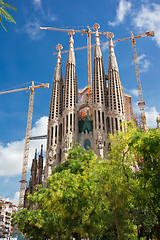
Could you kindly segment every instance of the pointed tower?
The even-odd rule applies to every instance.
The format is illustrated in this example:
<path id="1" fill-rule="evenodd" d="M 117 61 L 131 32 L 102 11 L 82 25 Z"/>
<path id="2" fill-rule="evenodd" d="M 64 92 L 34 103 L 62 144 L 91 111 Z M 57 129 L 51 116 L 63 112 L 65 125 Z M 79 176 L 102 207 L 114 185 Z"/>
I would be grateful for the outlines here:
<path id="1" fill-rule="evenodd" d="M 114 50 L 114 47 L 112 39 L 115 36 L 111 33 L 109 33 L 107 37 L 109 38 L 109 54 L 108 73 L 108 101 L 107 122 L 106 120 L 108 134 L 109 133 L 113 133 L 112 134 L 116 133 L 116 131 L 124 131 L 123 120 L 125 120 L 125 114 L 124 99 L 124 95 L 123 90 L 119 76 L 119 71 L 117 62 Z"/>
<path id="2" fill-rule="evenodd" d="M 31 171 L 31 179 L 32 193 L 34 191 L 34 187 L 37 183 L 37 148 L 35 151 L 35 156 L 32 162 Z"/>
<path id="3" fill-rule="evenodd" d="M 62 158 L 64 162 L 66 158 L 66 153 L 69 148 L 72 147 L 73 143 L 78 141 L 78 116 L 76 110 L 76 105 L 78 101 L 77 77 L 76 73 L 76 69 L 75 54 L 73 45 L 74 43 L 73 37 L 74 31 L 70 30 L 68 33 L 70 37 L 69 45 L 69 49 L 67 57 L 66 68 L 64 85 L 63 100 L 63 122 L 62 124 L 63 128 L 62 133 L 63 131 L 63 147 Z"/>
<path id="4" fill-rule="evenodd" d="M 38 165 L 38 171 L 37 180 L 37 184 L 42 184 L 42 180 L 43 168 L 43 145 L 41 145 L 41 152 L 39 156 Z"/>
<path id="5" fill-rule="evenodd" d="M 58 165 L 61 163 L 61 154 L 62 134 L 62 120 L 61 122 L 62 114 L 63 93 L 63 79 L 62 75 L 61 58 L 61 53 L 62 45 L 58 44 L 56 48 L 58 50 L 57 63 L 55 69 L 53 80 L 53 84 L 51 98 L 49 112 L 48 126 L 47 141 L 46 161 L 45 172 L 45 178 L 46 178 L 52 174 L 52 170 L 53 166 Z"/>
<path id="6" fill-rule="evenodd" d="M 93 27 L 95 31 L 95 43 L 93 61 L 93 70 L 92 89 L 93 95 L 92 99 L 93 103 L 93 129 L 94 149 L 95 153 L 102 156 L 102 158 L 104 157 L 106 138 L 106 127 L 105 123 L 106 115 L 106 104 L 107 106 L 106 97 L 106 85 L 104 69 L 103 60 L 100 44 L 98 30 L 100 28 L 99 24 L 95 24 Z"/>

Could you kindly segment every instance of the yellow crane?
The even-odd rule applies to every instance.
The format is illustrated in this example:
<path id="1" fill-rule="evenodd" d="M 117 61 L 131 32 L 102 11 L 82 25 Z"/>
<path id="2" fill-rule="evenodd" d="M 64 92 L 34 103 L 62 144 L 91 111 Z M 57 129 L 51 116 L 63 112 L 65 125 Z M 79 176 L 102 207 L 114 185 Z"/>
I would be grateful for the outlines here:
<path id="1" fill-rule="evenodd" d="M 137 52 L 136 48 L 136 44 L 135 39 L 144 37 L 149 36 L 155 37 L 154 36 L 154 31 L 147 31 L 146 33 L 135 36 L 134 35 L 132 31 L 131 32 L 131 37 L 122 39 L 118 39 L 114 42 L 118 42 L 127 40 L 131 40 L 132 42 L 133 53 L 135 69 L 136 74 L 137 86 L 139 100 L 138 105 L 140 110 L 141 118 L 143 129 L 145 132 L 147 129 L 146 117 L 145 112 L 145 102 L 143 101 L 143 97 L 141 84 L 139 68 L 138 63 Z"/>
<path id="2" fill-rule="evenodd" d="M 23 203 L 24 199 L 25 190 L 27 174 L 28 163 L 29 151 L 29 146 L 31 129 L 33 112 L 34 97 L 35 89 L 40 88 L 49 88 L 49 84 L 48 83 L 46 84 L 34 85 L 34 81 L 32 81 L 32 85 L 28 87 L 25 88 L 15 89 L 7 91 L 0 92 L 0 94 L 4 94 L 16 92 L 23 91 L 30 91 L 30 95 L 28 113 L 27 123 L 26 132 L 24 148 L 24 151 L 22 167 L 22 174 L 20 182 L 20 191 L 19 202 L 19 206 L 20 208 L 23 207 Z"/>
<path id="3" fill-rule="evenodd" d="M 144 37 L 149 36 L 155 37 L 154 36 L 154 31 L 147 31 L 146 33 L 137 35 L 135 36 L 134 37 L 133 32 L 129 32 L 131 33 L 131 37 L 120 39 L 114 40 L 113 42 L 115 43 L 123 41 L 130 40 L 132 41 L 133 54 L 135 67 L 136 76 L 138 93 L 139 100 L 138 105 L 140 110 L 142 125 L 145 132 L 147 129 L 146 119 L 145 110 L 145 103 L 143 100 L 142 90 L 140 76 L 139 68 L 138 63 L 137 55 L 136 44 L 135 39 Z M 88 88 L 89 86 L 88 93 L 89 91 L 92 96 L 92 88 L 91 90 L 92 83 L 92 79 L 90 78 L 88 78 Z M 88 44 L 87 46 L 79 47 L 80 48 L 75 48 L 75 51 L 84 49 L 88 48 Z M 108 36 L 112 36 L 114 35 L 107 33 L 109 32 L 103 32 L 98 34 L 103 34 Z M 109 44 L 109 42 L 103 42 L 105 43 L 101 43 L 101 45 Z M 69 51 L 67 50 L 63 51 L 60 53 L 66 53 Z M 90 44 L 90 46 L 89 44 L 90 50 L 92 46 L 95 46 Z M 53 53 L 53 55 L 56 55 L 58 53 Z M 91 63 L 91 60 L 88 61 Z M 89 73 L 90 70 L 88 70 Z M 87 68 L 89 69 L 89 67 Z"/>
<path id="4" fill-rule="evenodd" d="M 88 25 L 86 30 L 82 29 L 83 30 L 67 29 L 66 29 L 50 27 L 41 27 L 38 29 L 45 30 L 57 31 L 70 32 L 68 31 L 72 30 L 77 33 L 81 33 L 83 36 L 83 34 L 87 34 L 87 47 L 84 47 L 85 48 L 87 48 L 88 64 L 88 100 L 92 100 L 92 70 L 91 53 L 91 46 L 92 48 L 91 41 L 91 34 L 95 34 L 95 31 L 91 31 L 90 27 Z M 109 32 L 99 32 L 100 35 L 108 35 Z M 74 49 L 77 50 L 83 49 L 83 47 L 82 46 L 82 48 Z M 63 51 L 63 53 L 65 52 L 69 52 L 67 51 Z"/>

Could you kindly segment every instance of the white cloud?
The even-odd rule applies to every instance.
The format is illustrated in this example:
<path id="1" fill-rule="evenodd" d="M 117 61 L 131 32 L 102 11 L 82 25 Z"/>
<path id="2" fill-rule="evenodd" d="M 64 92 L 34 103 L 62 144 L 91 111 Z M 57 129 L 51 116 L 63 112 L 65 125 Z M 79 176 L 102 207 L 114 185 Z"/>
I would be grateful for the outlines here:
<path id="1" fill-rule="evenodd" d="M 150 66 L 151 66 L 151 61 L 150 63 L 149 59 L 147 59 L 145 54 L 143 54 L 137 57 L 139 69 L 140 72 L 147 72 Z M 132 63 L 134 66 L 134 61 Z"/>
<path id="2" fill-rule="evenodd" d="M 117 11 L 116 20 L 112 22 L 110 20 L 108 23 L 109 25 L 114 27 L 114 26 L 118 25 L 123 22 L 126 16 L 130 11 L 132 5 L 131 2 L 124 0 L 120 0 L 119 3 L 119 7 L 118 5 Z"/>
<path id="3" fill-rule="evenodd" d="M 102 46 L 101 48 L 103 52 L 105 52 L 108 48 L 109 50 L 109 44 L 108 43 L 103 45 Z"/>
<path id="4" fill-rule="evenodd" d="M 57 17 L 53 14 L 49 11 L 51 10 L 48 10 L 47 16 L 45 17 L 47 17 L 49 21 L 53 21 L 53 22 L 57 20 Z"/>
<path id="5" fill-rule="evenodd" d="M 23 28 L 24 30 L 29 36 L 32 40 L 37 40 L 41 38 L 42 36 L 40 29 L 39 31 L 40 24 L 39 20 L 35 18 L 34 21 L 29 21 L 25 24 Z"/>
<path id="6" fill-rule="evenodd" d="M 157 43 L 158 46 L 160 46 L 160 4 L 152 3 L 150 4 L 143 4 L 140 11 L 137 13 L 134 19 L 134 25 L 140 29 L 140 30 L 147 31 L 155 31 L 155 37 L 153 38 Z"/>
<path id="7" fill-rule="evenodd" d="M 36 4 L 40 4 L 39 5 L 41 4 L 41 0 L 34 0 L 32 1 Z"/>
<path id="8" fill-rule="evenodd" d="M 152 106 L 154 107 L 146 107 L 146 111 L 147 125 L 149 128 L 156 128 L 157 124 L 156 126 L 156 119 L 158 115 L 158 110 L 157 112 L 156 107 Z"/>
<path id="9" fill-rule="evenodd" d="M 138 95 L 138 90 L 136 89 L 132 89 L 128 90 L 130 94 L 131 94 L 137 97 Z"/>
<path id="10" fill-rule="evenodd" d="M 0 143 L 0 176 L 12 176 L 16 175 L 21 174 L 23 157 L 24 143 L 24 139 L 21 141 L 16 141 L 9 143 L 5 146 L 4 147 L 2 143 Z M 39 119 L 36 123 L 32 130 L 31 135 L 32 136 L 36 136 L 43 135 L 47 134 L 47 127 L 48 117 L 44 116 Z M 34 140 L 30 141 L 29 161 L 28 165 L 30 169 L 32 158 L 33 160 L 35 149 L 39 149 L 37 150 L 40 151 L 41 144 L 43 144 L 43 148 L 45 151 L 46 147 L 46 139 L 42 139 L 44 140 Z"/>
<path id="11" fill-rule="evenodd" d="M 21 192 L 16 192 L 14 195 L 13 199 L 10 200 L 10 201 L 13 205 L 18 206 L 19 202 L 19 193 Z"/>
<path id="12" fill-rule="evenodd" d="M 41 9 L 41 0 L 33 0 L 33 3 L 36 9 Z"/>

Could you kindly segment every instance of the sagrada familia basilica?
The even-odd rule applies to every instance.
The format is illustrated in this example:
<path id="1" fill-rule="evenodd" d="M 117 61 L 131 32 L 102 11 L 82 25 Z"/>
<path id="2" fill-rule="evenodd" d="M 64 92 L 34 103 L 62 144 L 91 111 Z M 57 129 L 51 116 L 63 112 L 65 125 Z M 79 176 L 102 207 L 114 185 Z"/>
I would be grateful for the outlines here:
<path id="1" fill-rule="evenodd" d="M 93 149 L 96 154 L 104 158 L 107 153 L 109 145 L 107 140 L 110 133 L 114 134 L 118 131 L 125 131 L 125 126 L 124 121 L 133 119 L 132 100 L 130 95 L 124 94 L 119 75 L 119 71 L 112 39 L 114 34 L 108 34 L 109 42 L 108 74 L 105 73 L 103 59 L 98 32 L 99 26 L 97 23 L 93 27 L 95 31 L 95 42 L 93 60 L 92 89 L 92 98 L 88 99 L 88 86 L 83 89 L 78 91 L 77 83 L 76 62 L 74 49 L 73 30 L 69 31 L 70 40 L 69 41 L 69 49 L 67 57 L 65 76 L 63 81 L 61 61 L 61 53 L 62 45 L 58 44 L 57 47 L 58 52 L 57 61 L 53 78 L 53 83 L 49 111 L 47 138 L 46 161 L 44 170 L 42 171 L 43 166 L 42 161 L 42 149 L 40 156 L 39 164 L 37 164 L 36 154 L 32 164 L 31 178 L 28 190 L 25 190 L 32 192 L 33 186 L 37 183 L 42 181 L 41 175 L 44 173 L 44 182 L 52 173 L 53 167 L 62 163 L 67 159 L 67 151 L 72 147 L 74 143 L 79 143 L 81 147 Z"/>

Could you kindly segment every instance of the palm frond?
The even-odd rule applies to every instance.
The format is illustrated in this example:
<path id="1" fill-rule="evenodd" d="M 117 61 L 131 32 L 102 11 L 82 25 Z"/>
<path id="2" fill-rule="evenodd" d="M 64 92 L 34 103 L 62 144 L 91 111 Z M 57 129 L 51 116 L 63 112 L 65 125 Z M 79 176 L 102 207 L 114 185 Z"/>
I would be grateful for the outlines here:
<path id="1" fill-rule="evenodd" d="M 12 16 L 5 10 L 1 7 L 0 8 L 0 15 L 2 16 L 8 21 L 12 22 L 16 24 L 16 23 Z"/>
<path id="2" fill-rule="evenodd" d="M 11 4 L 6 1 L 0 0 L 0 5 L 4 8 L 8 8 L 14 11 L 17 11 L 17 8 Z"/>
<path id="3" fill-rule="evenodd" d="M 1 17 L 0 18 L 0 23 L 6 32 L 7 32 L 7 31 L 3 24 Z"/>

